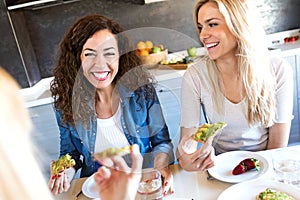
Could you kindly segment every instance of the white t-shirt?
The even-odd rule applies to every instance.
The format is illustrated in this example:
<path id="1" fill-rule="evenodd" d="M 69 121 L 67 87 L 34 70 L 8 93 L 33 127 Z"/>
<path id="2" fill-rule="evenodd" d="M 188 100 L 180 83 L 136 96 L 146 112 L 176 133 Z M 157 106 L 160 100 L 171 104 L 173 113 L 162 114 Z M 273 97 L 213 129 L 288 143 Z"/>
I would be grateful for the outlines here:
<path id="1" fill-rule="evenodd" d="M 108 148 L 115 147 L 125 147 L 123 146 L 129 145 L 129 143 L 125 135 L 121 126 L 120 115 L 121 117 L 121 111 L 120 106 L 119 104 L 117 112 L 111 117 L 107 119 L 101 119 L 97 118 L 97 132 L 95 146 L 95 152 L 100 152 Z"/>
<path id="2" fill-rule="evenodd" d="M 224 115 L 221 115 L 213 110 L 213 97 L 212 93 L 213 89 L 211 85 L 208 70 L 209 67 L 214 67 L 213 65 L 209 66 L 204 60 L 189 67 L 183 76 L 181 92 L 181 126 L 186 128 L 199 127 L 200 123 L 200 98 L 205 106 L 206 113 L 211 123 L 214 123 L 222 121 L 227 123 L 227 127 L 224 128 L 220 134 L 215 137 L 213 143 L 217 154 L 234 150 L 251 150 L 256 151 L 266 149 L 268 138 L 268 129 L 260 126 L 260 124 L 253 125 L 249 127 L 247 119 L 248 106 L 246 98 L 236 104 L 223 97 L 224 101 Z M 274 123 L 289 123 L 293 118 L 292 112 L 293 110 L 293 73 L 289 64 L 282 59 L 272 58 L 271 61 L 276 78 L 277 83 L 276 88 L 276 101 L 277 103 L 275 119 L 273 119 Z"/>

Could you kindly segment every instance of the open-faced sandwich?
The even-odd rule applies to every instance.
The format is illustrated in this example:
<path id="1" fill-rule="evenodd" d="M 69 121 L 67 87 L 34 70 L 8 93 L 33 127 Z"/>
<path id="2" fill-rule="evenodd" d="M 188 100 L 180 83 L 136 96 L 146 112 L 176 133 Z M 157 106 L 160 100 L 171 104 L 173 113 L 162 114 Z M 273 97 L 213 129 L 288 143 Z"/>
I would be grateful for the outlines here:
<path id="1" fill-rule="evenodd" d="M 224 122 L 219 122 L 217 123 L 210 124 L 206 123 L 204 124 L 200 127 L 198 129 L 192 138 L 198 142 L 204 143 L 209 137 L 214 135 L 228 125 Z"/>
<path id="2" fill-rule="evenodd" d="M 101 152 L 95 153 L 94 156 L 95 159 L 99 159 L 103 158 L 110 157 L 118 155 L 122 156 L 127 154 L 131 152 L 131 146 L 129 145 L 119 148 L 117 147 L 111 148 L 109 148 Z"/>
<path id="3" fill-rule="evenodd" d="M 267 189 L 261 192 L 257 195 L 256 200 L 297 200 L 285 193 L 272 188 L 267 188 Z"/>
<path id="4" fill-rule="evenodd" d="M 56 161 L 52 163 L 52 167 L 51 172 L 53 176 L 54 174 L 54 176 L 58 174 L 64 170 L 68 168 L 72 167 L 76 164 L 74 159 L 72 159 L 72 158 L 69 154 L 65 154 L 67 155 L 62 156 Z"/>

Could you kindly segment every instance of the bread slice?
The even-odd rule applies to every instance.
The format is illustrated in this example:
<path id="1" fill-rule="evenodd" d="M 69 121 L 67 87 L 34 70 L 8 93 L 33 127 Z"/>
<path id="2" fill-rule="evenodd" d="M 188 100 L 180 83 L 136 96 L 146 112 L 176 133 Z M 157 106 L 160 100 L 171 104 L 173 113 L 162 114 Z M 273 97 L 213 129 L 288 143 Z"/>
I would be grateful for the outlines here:
<path id="1" fill-rule="evenodd" d="M 272 188 L 265 188 L 267 189 L 261 192 L 257 195 L 256 200 L 297 200 L 287 194 L 276 189 Z"/>
<path id="2" fill-rule="evenodd" d="M 204 124 L 200 127 L 198 129 L 194 135 L 193 134 L 193 139 L 197 141 L 198 142 L 205 143 L 209 137 L 214 136 L 216 134 L 225 127 L 228 125 L 224 122 L 219 122 L 217 123 L 210 124 L 206 123 Z"/>
<path id="3" fill-rule="evenodd" d="M 65 154 L 67 155 L 62 156 L 56 161 L 52 163 L 52 166 L 51 171 L 52 175 L 56 175 L 68 168 L 72 167 L 76 164 L 74 159 L 72 159 L 72 158 L 69 154 Z"/>
<path id="4" fill-rule="evenodd" d="M 112 157 L 118 155 L 122 156 L 127 154 L 131 152 L 131 146 L 129 145 L 119 148 L 117 147 L 111 148 L 109 148 L 101 152 L 96 153 L 93 155 L 95 159 L 99 159 L 108 157 Z"/>

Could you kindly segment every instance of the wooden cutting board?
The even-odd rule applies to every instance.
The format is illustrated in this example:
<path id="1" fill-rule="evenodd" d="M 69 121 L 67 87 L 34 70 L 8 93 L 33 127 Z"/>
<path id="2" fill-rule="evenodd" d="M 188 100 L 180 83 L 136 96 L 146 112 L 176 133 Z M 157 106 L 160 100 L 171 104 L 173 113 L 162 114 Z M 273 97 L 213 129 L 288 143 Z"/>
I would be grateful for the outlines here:
<path id="1" fill-rule="evenodd" d="M 171 69 L 180 70 L 184 70 L 188 68 L 189 66 L 189 64 L 172 64 L 164 65 L 160 64 L 159 67 L 161 69 Z"/>

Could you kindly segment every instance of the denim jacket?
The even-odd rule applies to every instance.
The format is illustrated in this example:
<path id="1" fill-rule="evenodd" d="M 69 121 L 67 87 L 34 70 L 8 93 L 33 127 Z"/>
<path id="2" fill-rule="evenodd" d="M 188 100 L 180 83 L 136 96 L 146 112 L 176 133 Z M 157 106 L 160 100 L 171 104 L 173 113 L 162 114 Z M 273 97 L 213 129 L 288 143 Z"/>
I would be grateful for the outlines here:
<path id="1" fill-rule="evenodd" d="M 131 144 L 138 144 L 140 148 L 141 153 L 145 158 L 145 154 L 151 154 L 152 161 L 151 165 L 153 165 L 154 157 L 159 153 L 163 152 L 168 154 L 171 162 L 174 160 L 173 149 L 173 145 L 170 138 L 168 129 L 165 122 L 159 100 L 156 93 L 154 99 L 147 98 L 148 89 L 144 86 L 133 92 L 129 91 L 126 87 L 119 85 L 118 88 L 120 96 L 121 114 L 121 124 L 125 135 L 130 145 Z M 91 175 L 96 172 L 99 166 L 98 162 L 94 161 L 92 155 L 94 153 L 97 129 L 97 121 L 94 115 L 90 117 L 90 125 L 89 129 L 85 129 L 82 123 L 76 123 L 75 126 L 71 126 L 62 122 L 60 113 L 57 109 L 56 116 L 60 132 L 60 156 L 64 155 L 68 152 L 76 162 L 75 169 L 77 170 L 81 167 L 81 172 L 80 177 L 86 177 Z M 154 167 L 150 166 L 144 165 L 144 167 Z M 151 85 L 154 92 L 155 92 L 153 85 Z"/>

